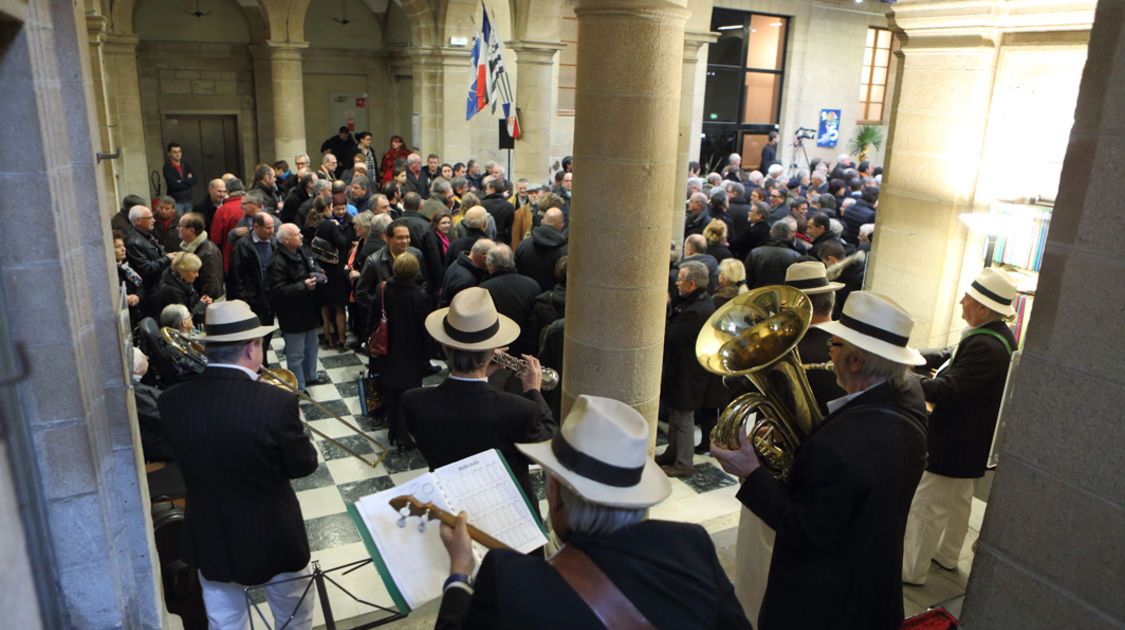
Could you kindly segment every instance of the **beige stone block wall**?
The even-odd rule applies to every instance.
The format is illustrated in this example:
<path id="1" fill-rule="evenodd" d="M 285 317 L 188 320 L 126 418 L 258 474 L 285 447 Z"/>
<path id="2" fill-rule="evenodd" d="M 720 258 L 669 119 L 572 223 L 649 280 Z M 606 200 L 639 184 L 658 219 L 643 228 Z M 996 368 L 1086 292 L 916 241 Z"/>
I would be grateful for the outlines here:
<path id="1" fill-rule="evenodd" d="M 256 163 L 262 160 L 273 160 L 273 155 L 261 155 L 258 144 L 257 105 L 255 94 L 254 61 L 247 46 L 238 44 L 206 43 L 166 43 L 142 42 L 138 48 L 138 63 L 148 171 L 161 171 L 165 158 L 164 146 L 173 139 L 163 137 L 163 119 L 166 114 L 236 114 L 242 154 L 242 173 L 235 173 L 245 181 Z M 200 173 L 196 176 L 202 180 L 218 174 Z M 152 193 L 147 185 L 142 196 Z M 185 160 L 192 163 L 192 156 L 185 156 Z"/>

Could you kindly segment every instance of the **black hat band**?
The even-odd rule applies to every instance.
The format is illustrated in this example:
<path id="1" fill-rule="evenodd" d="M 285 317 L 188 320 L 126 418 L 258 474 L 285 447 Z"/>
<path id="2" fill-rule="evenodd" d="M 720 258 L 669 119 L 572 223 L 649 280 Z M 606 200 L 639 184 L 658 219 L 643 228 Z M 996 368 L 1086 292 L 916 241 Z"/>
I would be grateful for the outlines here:
<path id="1" fill-rule="evenodd" d="M 906 347 L 909 340 L 909 338 L 858 320 L 842 313 L 838 322 L 848 328 L 879 340 L 901 347 Z"/>
<path id="2" fill-rule="evenodd" d="M 789 286 L 800 289 L 810 289 L 828 286 L 829 283 L 826 277 L 819 277 L 802 280 L 788 280 L 784 283 Z"/>
<path id="3" fill-rule="evenodd" d="M 629 487 L 637 485 L 640 481 L 644 469 L 644 465 L 637 467 L 622 467 L 606 463 L 577 450 L 566 441 L 562 434 L 558 432 L 551 441 L 551 450 L 561 465 L 581 476 L 596 482 L 615 487 Z"/>
<path id="4" fill-rule="evenodd" d="M 972 288 L 976 290 L 985 297 L 1005 306 L 1010 306 L 1013 300 L 1009 299 L 1006 299 L 999 295 L 989 290 L 978 282 L 974 280 L 971 285 Z"/>
<path id="5" fill-rule="evenodd" d="M 499 330 L 500 324 L 499 319 L 495 320 L 492 325 L 481 330 L 477 331 L 462 331 L 453 327 L 449 322 L 447 314 L 442 321 L 444 330 L 449 337 L 454 340 L 463 343 L 475 343 L 484 341 L 492 337 Z"/>
<path id="6" fill-rule="evenodd" d="M 208 336 L 212 336 L 234 334 L 254 329 L 261 326 L 259 318 L 255 315 L 248 319 L 222 324 L 205 324 L 205 331 Z"/>

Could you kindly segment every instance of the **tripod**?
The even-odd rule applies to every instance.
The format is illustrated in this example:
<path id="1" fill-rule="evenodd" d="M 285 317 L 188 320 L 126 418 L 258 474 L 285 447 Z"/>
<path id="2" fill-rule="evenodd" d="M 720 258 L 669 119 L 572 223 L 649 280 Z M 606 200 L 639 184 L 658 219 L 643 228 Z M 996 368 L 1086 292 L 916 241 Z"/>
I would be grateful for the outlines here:
<path id="1" fill-rule="evenodd" d="M 810 163 L 808 155 L 804 145 L 804 140 L 799 134 L 794 138 L 793 147 L 792 163 L 789 165 L 787 173 L 791 177 L 796 175 L 799 168 L 798 156 L 804 156 L 806 170 Z"/>
<path id="2" fill-rule="evenodd" d="M 333 579 L 328 574 L 333 572 L 342 571 L 341 575 L 346 575 L 372 562 L 371 557 L 324 570 L 321 569 L 318 561 L 312 561 L 312 571 L 310 575 L 297 577 L 275 583 L 281 583 L 302 580 L 308 580 L 299 602 L 284 624 L 272 630 L 286 630 L 300 606 L 310 594 L 314 584 L 324 617 L 324 626 L 326 630 L 336 630 L 337 626 L 331 608 L 326 582 L 330 582 L 349 597 L 356 601 L 388 614 L 380 619 L 360 625 L 352 626 L 352 630 L 366 630 L 406 617 L 406 615 L 393 608 L 389 608 L 359 598 Z M 245 589 L 244 594 L 250 619 L 250 629 L 255 629 L 255 612 L 266 630 L 270 630 L 270 626 L 258 603 L 254 601 L 252 593 L 264 589 L 264 585 Z"/>

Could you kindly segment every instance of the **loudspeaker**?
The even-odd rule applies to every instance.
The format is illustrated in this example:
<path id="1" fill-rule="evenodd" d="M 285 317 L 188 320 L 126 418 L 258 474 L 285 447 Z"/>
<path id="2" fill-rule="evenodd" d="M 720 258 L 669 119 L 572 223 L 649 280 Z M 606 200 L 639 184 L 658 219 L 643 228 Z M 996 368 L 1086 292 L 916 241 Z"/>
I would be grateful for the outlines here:
<path id="1" fill-rule="evenodd" d="M 506 119 L 502 118 L 498 120 L 499 126 L 499 149 L 514 149 L 514 139 L 509 135 L 507 123 Z"/>

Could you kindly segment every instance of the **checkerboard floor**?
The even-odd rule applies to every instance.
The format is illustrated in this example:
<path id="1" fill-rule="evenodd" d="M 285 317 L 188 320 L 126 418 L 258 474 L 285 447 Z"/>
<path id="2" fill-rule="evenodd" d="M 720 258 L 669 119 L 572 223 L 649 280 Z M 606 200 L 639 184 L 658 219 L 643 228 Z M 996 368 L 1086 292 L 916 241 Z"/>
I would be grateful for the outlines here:
<path id="1" fill-rule="evenodd" d="M 345 508 L 362 496 L 401 484 L 427 471 L 425 461 L 417 450 L 402 452 L 391 449 L 381 463 L 373 469 L 325 439 L 313 434 L 320 464 L 312 475 L 292 481 L 304 515 L 313 560 L 325 570 L 369 557 L 356 529 Z M 695 474 L 672 480 L 672 496 L 651 510 L 652 518 L 714 524 L 715 529 L 737 525 L 736 479 L 724 473 L 709 456 L 695 455 Z M 349 351 L 319 349 L 318 368 L 321 384 L 308 386 L 308 393 L 320 404 L 363 430 L 365 434 L 387 445 L 386 429 L 376 429 L 372 419 L 362 415 L 357 380 L 366 370 L 366 357 Z M 312 426 L 364 456 L 373 456 L 378 448 L 309 402 L 300 402 L 303 417 Z M 332 572 L 329 577 L 360 599 L 391 607 L 391 601 L 374 566 L 369 564 L 348 572 Z M 327 585 L 332 613 L 337 622 L 349 620 L 339 627 L 351 627 L 361 621 L 370 621 L 387 615 L 353 599 L 331 584 Z M 267 358 L 272 367 L 285 367 L 282 339 L 273 339 Z M 542 474 L 532 472 L 541 514 L 547 512 Z M 390 628 L 413 628 L 427 609 L 420 610 L 403 620 L 386 625 Z M 445 372 L 425 378 L 424 386 L 435 386 L 444 379 Z M 318 603 L 313 627 L 324 625 L 322 606 Z M 657 453 L 666 444 L 663 433 L 659 434 Z M 272 621 L 266 605 L 261 606 L 263 614 Z"/>

